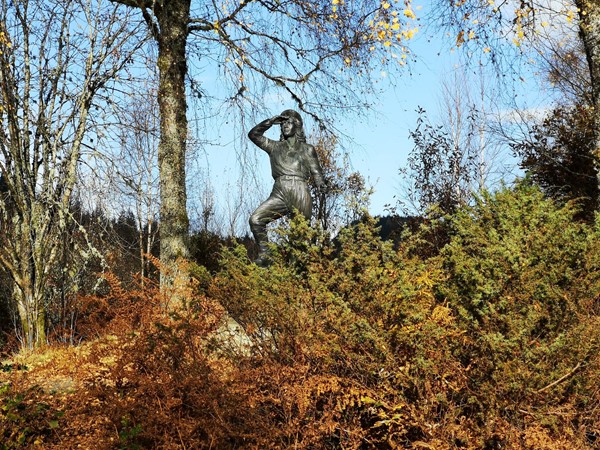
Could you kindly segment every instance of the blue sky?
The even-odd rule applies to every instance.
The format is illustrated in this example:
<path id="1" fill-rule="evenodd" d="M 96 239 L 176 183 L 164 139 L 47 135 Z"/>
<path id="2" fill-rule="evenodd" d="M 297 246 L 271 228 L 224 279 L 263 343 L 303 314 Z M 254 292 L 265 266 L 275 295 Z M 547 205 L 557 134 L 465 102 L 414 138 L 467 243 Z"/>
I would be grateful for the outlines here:
<path id="1" fill-rule="evenodd" d="M 375 191 L 371 198 L 370 212 L 376 215 L 385 213 L 384 209 L 385 205 L 394 202 L 394 196 L 398 194 L 400 179 L 398 172 L 406 163 L 406 158 L 413 145 L 409 137 L 409 131 L 416 126 L 416 108 L 421 106 L 433 112 L 436 110 L 439 99 L 437 87 L 444 73 L 452 71 L 452 55 L 438 56 L 442 44 L 422 42 L 418 39 L 415 43 L 415 54 L 419 58 L 395 80 L 395 86 L 390 86 L 382 95 L 375 99 L 375 106 L 366 118 L 343 124 L 342 128 L 349 138 L 343 141 L 342 145 L 350 155 L 352 168 L 365 176 Z M 217 199 L 223 199 L 227 188 L 226 184 L 235 184 L 238 172 L 237 168 L 239 162 L 233 149 L 236 137 L 228 134 L 244 133 L 248 130 L 227 128 L 231 125 L 226 124 L 221 129 L 217 138 L 218 145 L 206 145 L 206 160 Z M 268 157 L 258 149 L 250 148 L 250 152 L 255 151 L 256 161 L 258 165 L 260 184 L 263 189 L 262 195 L 267 196 L 272 185 Z M 274 105 L 271 111 L 273 115 L 279 114 L 280 105 Z M 272 132 L 273 139 L 277 137 L 277 130 Z"/>
<path id="2" fill-rule="evenodd" d="M 514 108 L 525 109 L 533 113 L 543 113 L 551 103 L 555 94 L 543 79 L 535 74 L 537 69 L 535 65 L 523 62 L 522 66 L 512 68 L 518 75 L 511 75 L 516 81 L 505 86 L 502 95 L 498 95 L 498 86 L 494 69 L 489 67 L 479 74 L 476 56 L 471 57 L 469 64 L 465 64 L 465 54 L 457 49 L 452 50 L 448 40 L 438 34 L 434 35 L 421 34 L 411 46 L 416 59 L 410 66 L 410 74 L 407 70 L 386 93 L 380 97 L 369 121 L 355 123 L 349 133 L 355 141 L 351 153 L 354 168 L 362 173 L 374 187 L 370 211 L 374 215 L 386 214 L 386 205 L 395 203 L 394 196 L 402 198 L 401 180 L 399 170 L 407 166 L 407 157 L 415 145 L 408 135 L 417 127 L 417 108 L 424 108 L 430 121 L 437 125 L 445 120 L 443 108 L 443 82 L 452 87 L 454 77 L 465 73 L 473 85 L 471 95 L 477 96 L 480 82 L 479 77 L 483 76 L 486 89 L 486 112 L 492 116 L 510 117 Z M 507 171 L 502 180 L 509 182 L 520 173 L 509 149 L 505 147 L 499 150 L 502 154 L 497 157 L 497 164 Z M 494 183 L 499 184 L 500 179 L 495 178 Z"/>
<path id="3" fill-rule="evenodd" d="M 344 149 L 349 153 L 353 169 L 360 172 L 374 188 L 370 210 L 372 215 L 386 214 L 385 205 L 395 203 L 394 197 L 401 194 L 399 170 L 406 165 L 406 159 L 413 146 L 408 133 L 416 127 L 417 115 L 416 111 L 419 106 L 425 108 L 433 120 L 437 116 L 441 93 L 440 84 L 444 78 L 450 77 L 459 59 L 456 54 L 445 51 L 442 42 L 427 42 L 425 38 L 415 41 L 414 50 L 417 60 L 395 80 L 395 86 L 390 86 L 382 95 L 375 99 L 375 105 L 372 111 L 366 118 L 347 123 L 342 126 L 349 138 L 342 142 Z M 229 183 L 229 190 L 237 181 L 239 163 L 234 149 L 236 136 L 227 136 L 231 131 L 225 124 L 218 139 L 219 145 L 206 147 L 206 160 L 217 199 L 223 200 L 227 193 L 225 184 Z M 272 185 L 268 157 L 256 148 L 250 148 L 250 157 L 255 157 L 259 172 L 259 184 L 264 191 L 260 194 L 266 199 Z M 274 106 L 271 111 L 273 115 L 278 115 L 280 106 Z M 246 130 L 237 129 L 232 132 L 245 134 Z M 278 138 L 277 129 L 271 133 L 273 138 Z"/>
<path id="4" fill-rule="evenodd" d="M 439 49 L 434 48 L 435 44 L 416 45 L 415 52 L 419 58 L 411 67 L 412 73 L 405 72 L 394 87 L 390 88 L 380 99 L 368 121 L 355 123 L 349 133 L 355 141 L 351 154 L 354 168 L 363 174 L 374 187 L 370 210 L 371 214 L 383 214 L 385 205 L 394 202 L 394 196 L 400 194 L 399 189 L 400 180 L 399 170 L 406 165 L 406 159 L 414 144 L 409 138 L 409 132 L 416 127 L 417 115 L 416 111 L 419 106 L 433 113 L 437 112 L 437 104 L 439 100 L 438 86 L 445 73 L 452 68 L 451 56 L 437 56 Z"/>
<path id="5" fill-rule="evenodd" d="M 418 115 L 416 111 L 420 106 L 425 109 L 430 120 L 435 123 L 443 119 L 440 110 L 440 104 L 442 100 L 442 82 L 452 79 L 454 71 L 459 70 L 460 56 L 455 52 L 448 51 L 449 46 L 438 40 L 428 40 L 420 37 L 413 47 L 413 52 L 417 59 L 411 65 L 410 69 L 381 98 L 369 121 L 355 124 L 351 133 L 356 142 L 352 157 L 354 167 L 367 177 L 374 187 L 374 194 L 372 195 L 370 212 L 376 215 L 385 214 L 385 204 L 395 203 L 394 196 L 402 196 L 399 170 L 407 165 L 406 160 L 414 145 L 408 134 L 416 128 Z"/>
<path id="6" fill-rule="evenodd" d="M 368 182 L 375 189 L 371 199 L 370 213 L 374 215 L 386 214 L 386 204 L 395 204 L 395 196 L 402 196 L 399 170 L 406 166 L 406 159 L 413 147 L 408 133 L 416 127 L 417 107 L 424 107 L 433 123 L 440 119 L 441 85 L 444 79 L 449 79 L 465 56 L 458 51 L 450 51 L 450 44 L 440 36 L 431 36 L 421 32 L 411 45 L 411 49 L 416 58 L 407 69 L 395 76 L 393 85 L 375 100 L 375 107 L 365 120 L 358 119 L 343 126 L 345 132 L 351 139 L 342 142 L 343 147 L 350 155 L 352 167 L 366 177 Z M 240 155 L 235 140 L 245 136 L 251 124 L 246 124 L 246 130 L 230 122 L 223 125 L 221 116 L 221 128 L 215 131 L 218 135 L 215 141 L 218 145 L 206 145 L 201 163 L 206 162 L 217 205 L 222 215 L 228 215 L 225 209 L 232 206 L 225 199 L 234 194 L 239 177 Z M 256 198 L 256 206 L 267 197 L 272 186 L 268 157 L 258 149 L 251 146 L 244 156 L 251 159 L 252 178 L 256 177 L 253 184 L 245 182 L 246 196 Z M 549 95 L 541 89 L 535 77 L 529 77 L 516 86 L 516 93 L 527 100 L 527 107 L 543 108 L 548 103 Z M 272 115 L 280 113 L 281 106 L 275 104 L 271 110 Z M 244 217 L 239 225 L 244 228 L 247 211 L 240 214 Z M 278 133 L 273 131 L 272 137 L 277 139 Z M 294 107 L 291 102 L 285 108 Z"/>

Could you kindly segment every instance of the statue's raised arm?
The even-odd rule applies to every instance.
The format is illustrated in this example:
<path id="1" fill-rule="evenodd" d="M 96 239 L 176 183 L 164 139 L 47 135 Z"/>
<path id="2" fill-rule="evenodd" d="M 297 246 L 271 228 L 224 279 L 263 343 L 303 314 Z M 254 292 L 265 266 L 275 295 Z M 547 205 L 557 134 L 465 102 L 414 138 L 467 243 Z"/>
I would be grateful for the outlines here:
<path id="1" fill-rule="evenodd" d="M 270 153 L 273 146 L 277 141 L 274 141 L 264 136 L 264 133 L 274 125 L 282 122 L 283 118 L 280 116 L 276 116 L 271 118 L 264 120 L 255 126 L 249 131 L 248 136 L 251 141 L 260 148 L 264 150 L 268 153 Z"/>

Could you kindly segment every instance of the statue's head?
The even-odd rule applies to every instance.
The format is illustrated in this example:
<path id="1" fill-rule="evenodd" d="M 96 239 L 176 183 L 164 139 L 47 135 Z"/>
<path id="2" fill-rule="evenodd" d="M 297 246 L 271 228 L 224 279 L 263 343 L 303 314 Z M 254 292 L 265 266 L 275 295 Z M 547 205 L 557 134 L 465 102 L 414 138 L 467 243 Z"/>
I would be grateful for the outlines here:
<path id="1" fill-rule="evenodd" d="M 296 136 L 296 139 L 302 142 L 306 142 L 305 134 L 303 128 L 303 122 L 301 117 L 299 113 L 294 110 L 289 109 L 284 111 L 280 114 L 281 117 L 286 119 L 281 124 L 281 140 L 287 139 L 292 136 Z"/>

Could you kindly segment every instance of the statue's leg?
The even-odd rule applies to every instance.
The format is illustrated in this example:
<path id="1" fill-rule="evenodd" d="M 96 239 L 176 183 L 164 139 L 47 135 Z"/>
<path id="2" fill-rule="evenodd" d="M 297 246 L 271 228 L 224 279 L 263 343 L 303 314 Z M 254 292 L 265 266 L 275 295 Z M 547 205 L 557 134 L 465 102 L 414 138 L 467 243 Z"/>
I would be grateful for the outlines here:
<path id="1" fill-rule="evenodd" d="M 254 211 L 249 220 L 249 224 L 254 237 L 259 247 L 259 255 L 256 261 L 258 265 L 264 265 L 266 260 L 267 244 L 268 241 L 266 228 L 269 223 L 287 214 L 289 211 L 284 201 L 275 189 L 270 197 L 266 200 Z"/>

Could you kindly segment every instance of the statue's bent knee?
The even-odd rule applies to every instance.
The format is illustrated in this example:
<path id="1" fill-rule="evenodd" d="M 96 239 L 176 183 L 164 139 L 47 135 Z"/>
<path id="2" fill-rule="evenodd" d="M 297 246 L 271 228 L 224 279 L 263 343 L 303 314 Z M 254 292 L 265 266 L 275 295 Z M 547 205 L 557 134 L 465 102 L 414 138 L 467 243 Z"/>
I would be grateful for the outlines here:
<path id="1" fill-rule="evenodd" d="M 255 227 L 260 226 L 260 222 L 258 218 L 255 214 L 252 214 L 249 219 L 249 224 L 251 228 Z"/>

